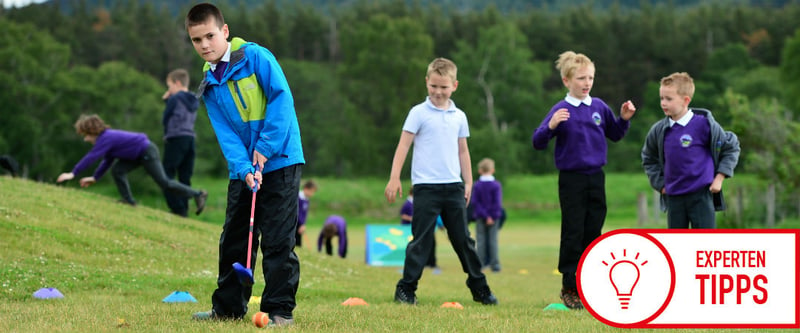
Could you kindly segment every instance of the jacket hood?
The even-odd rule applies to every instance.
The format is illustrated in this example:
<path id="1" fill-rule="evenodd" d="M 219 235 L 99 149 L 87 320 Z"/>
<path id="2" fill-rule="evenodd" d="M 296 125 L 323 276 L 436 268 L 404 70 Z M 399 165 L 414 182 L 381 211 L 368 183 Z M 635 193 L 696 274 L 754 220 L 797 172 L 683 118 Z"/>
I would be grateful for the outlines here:
<path id="1" fill-rule="evenodd" d="M 196 112 L 199 106 L 199 101 L 195 94 L 186 91 L 182 91 L 174 95 L 178 102 L 183 103 L 187 108 L 188 112 Z"/>

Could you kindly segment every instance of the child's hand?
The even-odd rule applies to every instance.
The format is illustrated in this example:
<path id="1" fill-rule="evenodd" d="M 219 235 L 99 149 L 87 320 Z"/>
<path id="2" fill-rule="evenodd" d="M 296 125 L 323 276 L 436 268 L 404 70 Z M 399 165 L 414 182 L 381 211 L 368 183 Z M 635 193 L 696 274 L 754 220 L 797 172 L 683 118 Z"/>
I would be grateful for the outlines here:
<path id="1" fill-rule="evenodd" d="M 95 178 L 93 177 L 85 177 L 80 180 L 80 186 L 83 187 L 88 187 L 96 182 Z"/>
<path id="2" fill-rule="evenodd" d="M 555 129 L 560 123 L 568 120 L 570 116 L 570 115 L 569 111 L 565 108 L 561 108 L 555 112 L 551 118 L 549 123 L 548 126 L 551 130 L 555 130 Z"/>
<path id="3" fill-rule="evenodd" d="M 630 120 L 633 116 L 636 110 L 636 109 L 633 103 L 629 100 L 624 103 L 623 104 L 621 108 L 621 113 L 620 115 L 623 120 Z"/>
<path id="4" fill-rule="evenodd" d="M 486 221 L 486 225 L 489 226 L 491 226 L 495 224 L 495 222 L 493 218 L 491 217 L 487 217 Z"/>
<path id="5" fill-rule="evenodd" d="M 717 193 L 721 192 L 722 186 L 723 181 L 725 177 L 723 174 L 717 174 L 712 183 L 709 189 L 711 193 Z"/>
<path id="6" fill-rule="evenodd" d="M 74 178 L 74 174 L 70 172 L 71 173 L 63 173 L 59 175 L 57 179 L 57 183 L 60 183 L 65 181 L 70 180 Z"/>
<path id="7" fill-rule="evenodd" d="M 388 182 L 384 193 L 386 198 L 389 203 L 394 203 L 396 198 L 399 192 L 399 197 L 402 197 L 402 185 L 399 179 L 390 179 L 390 181 Z"/>

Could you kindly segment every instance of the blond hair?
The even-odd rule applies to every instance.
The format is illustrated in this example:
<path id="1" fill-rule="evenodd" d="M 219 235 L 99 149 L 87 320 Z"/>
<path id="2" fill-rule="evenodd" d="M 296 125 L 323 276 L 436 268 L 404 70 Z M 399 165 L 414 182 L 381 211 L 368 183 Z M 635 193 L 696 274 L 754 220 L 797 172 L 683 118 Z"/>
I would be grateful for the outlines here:
<path id="1" fill-rule="evenodd" d="M 486 173 L 492 170 L 494 170 L 495 166 L 495 163 L 493 159 L 489 158 L 483 158 L 478 164 L 478 169 L 480 173 Z"/>
<path id="2" fill-rule="evenodd" d="M 675 72 L 661 79 L 660 84 L 664 87 L 675 87 L 677 94 L 681 96 L 687 96 L 692 98 L 695 90 L 693 80 L 689 74 L 684 72 Z"/>
<path id="3" fill-rule="evenodd" d="M 576 53 L 572 51 L 567 51 L 562 53 L 561 53 L 556 61 L 556 69 L 559 70 L 562 77 L 563 78 L 571 79 L 574 75 L 577 70 L 582 68 L 586 66 L 590 66 L 594 67 L 593 62 L 584 54 L 580 53 Z"/>
<path id="4" fill-rule="evenodd" d="M 453 82 L 457 82 L 457 67 L 454 62 L 448 59 L 439 57 L 435 59 L 428 65 L 426 77 L 428 78 L 434 73 L 442 76 L 450 78 Z"/>
<path id="5" fill-rule="evenodd" d="M 74 125 L 76 132 L 80 135 L 90 135 L 97 136 L 110 127 L 110 126 L 105 123 L 98 115 L 94 114 L 89 115 L 83 114 L 85 115 L 81 115 Z"/>

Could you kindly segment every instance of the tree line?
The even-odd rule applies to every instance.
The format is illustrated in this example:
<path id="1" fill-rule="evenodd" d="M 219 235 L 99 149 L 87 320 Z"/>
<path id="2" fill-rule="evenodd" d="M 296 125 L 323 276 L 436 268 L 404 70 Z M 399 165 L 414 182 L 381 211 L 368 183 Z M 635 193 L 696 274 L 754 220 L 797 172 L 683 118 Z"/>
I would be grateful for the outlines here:
<path id="1" fill-rule="evenodd" d="M 459 67 L 459 88 L 452 98 L 467 114 L 471 128 L 470 148 L 474 159 L 493 157 L 497 162 L 498 174 L 553 173 L 552 151 L 541 152 L 531 149 L 530 136 L 553 104 L 566 93 L 553 64 L 559 53 L 568 50 L 585 53 L 595 62 L 597 70 L 592 95 L 603 99 L 617 112 L 623 101 L 631 99 L 639 108 L 627 137 L 609 147 L 609 172 L 641 172 L 639 153 L 650 124 L 664 116 L 659 107 L 658 79 L 678 70 L 694 76 L 697 87 L 692 106 L 710 108 L 722 125 L 738 132 L 744 150 L 738 171 L 751 171 L 792 193 L 798 174 L 794 129 L 800 107 L 800 36 L 797 29 L 800 6 L 795 0 L 761 5 L 713 2 L 688 6 L 642 1 L 635 7 L 615 3 L 601 9 L 594 3 L 566 6 L 556 11 L 542 7 L 506 13 L 491 5 L 478 10 L 454 10 L 442 5 L 397 0 L 352 2 L 347 5 L 323 6 L 269 0 L 256 5 L 233 1 L 219 2 L 232 34 L 268 47 L 278 57 L 291 86 L 300 122 L 307 162 L 305 173 L 312 176 L 386 176 L 407 110 L 425 98 L 424 79 L 426 64 L 439 55 L 453 59 Z M 60 172 L 71 168 L 88 148 L 74 132 L 72 124 L 80 113 L 97 113 L 116 128 L 144 132 L 160 144 L 163 79 L 172 68 L 184 67 L 192 73 L 193 84 L 200 83 L 202 63 L 189 42 L 182 21 L 189 4 L 176 11 L 163 2 L 118 1 L 104 8 L 76 0 L 57 1 L 0 11 L 0 56 L 8 60 L 0 64 L 0 151 L 18 158 L 28 178 L 50 181 Z M 224 178 L 226 167 L 205 114 L 201 111 L 197 124 L 199 153 L 196 174 Z"/>

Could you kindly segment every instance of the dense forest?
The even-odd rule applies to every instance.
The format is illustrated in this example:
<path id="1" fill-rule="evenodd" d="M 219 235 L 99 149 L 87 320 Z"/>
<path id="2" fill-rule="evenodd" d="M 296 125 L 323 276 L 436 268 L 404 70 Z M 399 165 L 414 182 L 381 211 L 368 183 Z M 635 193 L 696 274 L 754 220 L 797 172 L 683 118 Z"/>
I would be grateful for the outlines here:
<path id="1" fill-rule="evenodd" d="M 738 133 L 744 151 L 737 171 L 753 173 L 779 186 L 779 191 L 793 193 L 800 176 L 796 154 L 800 149 L 796 135 L 800 110 L 800 4 L 796 1 L 596 1 L 585 4 L 579 1 L 560 1 L 557 10 L 550 5 L 555 1 L 495 1 L 489 6 L 486 1 L 316 1 L 298 2 L 271 0 L 251 4 L 243 1 L 219 1 L 232 35 L 264 45 L 277 55 L 291 86 L 300 123 L 307 162 L 305 173 L 312 176 L 387 176 L 402 124 L 409 108 L 425 98 L 425 66 L 437 55 L 453 59 L 459 66 L 459 88 L 452 98 L 468 115 L 471 132 L 469 146 L 474 160 L 489 156 L 498 161 L 498 174 L 553 173 L 552 151 L 533 151 L 530 136 L 553 104 L 564 96 L 565 90 L 553 65 L 559 53 L 568 50 L 585 53 L 595 62 L 597 70 L 592 95 L 604 99 L 616 112 L 625 100 L 631 99 L 638 108 L 628 135 L 619 143 L 610 144 L 608 171 L 641 172 L 640 149 L 650 125 L 662 117 L 658 99 L 658 80 L 674 71 L 689 72 L 695 79 L 697 87 L 692 106 L 710 108 L 721 125 Z M 55 1 L 20 8 L 0 9 L 0 106 L 0 154 L 10 154 L 19 160 L 27 177 L 48 182 L 72 167 L 88 148 L 71 126 L 80 113 L 97 113 L 116 128 L 144 132 L 161 144 L 164 78 L 171 69 L 182 67 L 192 72 L 193 85 L 200 82 L 202 63 L 191 46 L 183 26 L 183 16 L 190 5 L 186 1 L 158 2 L 136 1 Z M 226 167 L 204 112 L 197 121 L 199 157 L 196 174 L 224 178 Z M 529 4 L 523 9 L 509 10 L 513 4 Z"/>

